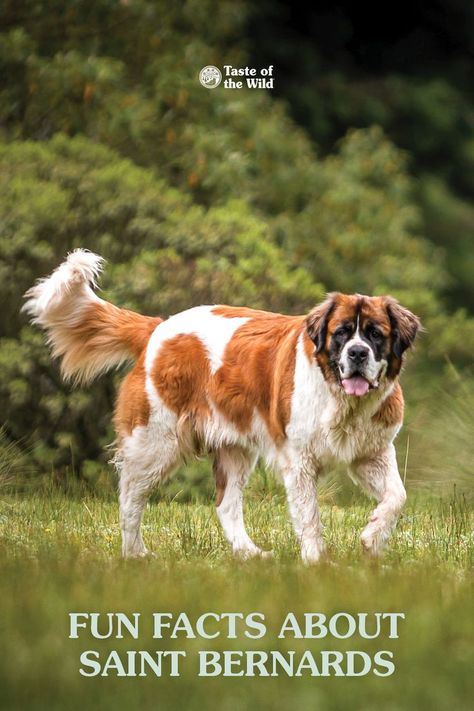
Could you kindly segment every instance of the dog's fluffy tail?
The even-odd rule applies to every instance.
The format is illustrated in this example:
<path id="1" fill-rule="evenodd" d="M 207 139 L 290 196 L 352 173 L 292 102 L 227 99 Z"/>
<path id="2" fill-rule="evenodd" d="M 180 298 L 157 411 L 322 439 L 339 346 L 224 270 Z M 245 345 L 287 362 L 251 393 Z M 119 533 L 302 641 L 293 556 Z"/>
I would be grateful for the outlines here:
<path id="1" fill-rule="evenodd" d="M 152 332 L 163 319 L 144 316 L 129 310 L 119 308 L 99 298 L 93 290 L 104 263 L 103 258 L 87 250 L 77 249 L 68 255 L 67 259 L 47 278 L 40 280 L 24 294 L 27 299 L 23 309 L 32 317 L 32 321 L 46 330 L 53 356 L 61 358 L 61 369 L 64 377 L 75 382 L 89 382 L 100 374 L 131 358 L 137 358 L 143 350 Z"/>

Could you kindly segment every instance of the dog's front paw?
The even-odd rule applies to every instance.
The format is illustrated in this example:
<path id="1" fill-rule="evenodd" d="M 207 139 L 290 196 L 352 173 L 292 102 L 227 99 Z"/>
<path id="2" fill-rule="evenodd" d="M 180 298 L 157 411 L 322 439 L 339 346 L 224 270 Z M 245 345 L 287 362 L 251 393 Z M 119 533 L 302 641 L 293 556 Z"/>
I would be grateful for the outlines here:
<path id="1" fill-rule="evenodd" d="M 380 555 L 389 536 L 390 532 L 378 526 L 374 525 L 375 521 L 368 525 L 361 535 L 361 542 L 364 553 L 371 557 L 376 557 Z"/>
<path id="2" fill-rule="evenodd" d="M 376 556 L 378 553 L 378 547 L 374 544 L 375 540 L 372 534 L 364 531 L 361 536 L 361 540 L 362 548 L 364 553 L 370 556 Z"/>

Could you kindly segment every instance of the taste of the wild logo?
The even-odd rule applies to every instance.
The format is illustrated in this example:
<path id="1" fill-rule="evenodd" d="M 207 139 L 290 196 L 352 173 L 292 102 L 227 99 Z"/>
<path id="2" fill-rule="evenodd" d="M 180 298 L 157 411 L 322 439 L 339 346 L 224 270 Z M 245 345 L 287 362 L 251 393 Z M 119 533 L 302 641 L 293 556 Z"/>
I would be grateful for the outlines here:
<path id="1" fill-rule="evenodd" d="M 235 67 L 231 65 L 224 65 L 223 69 L 224 77 L 223 85 L 225 89 L 240 89 L 244 88 L 256 89 L 274 89 L 273 65 L 259 69 L 252 67 Z M 221 84 L 223 76 L 219 68 L 213 65 L 207 65 L 199 72 L 199 80 L 202 86 L 209 89 L 213 89 L 217 87 Z"/>

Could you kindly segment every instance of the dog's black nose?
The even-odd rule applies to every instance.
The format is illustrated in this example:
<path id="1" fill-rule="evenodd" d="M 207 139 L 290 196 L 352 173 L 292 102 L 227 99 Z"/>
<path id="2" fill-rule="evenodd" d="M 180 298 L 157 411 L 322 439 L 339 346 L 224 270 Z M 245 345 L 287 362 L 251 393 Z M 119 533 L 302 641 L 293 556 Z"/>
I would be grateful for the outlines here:
<path id="1" fill-rule="evenodd" d="M 350 360 L 356 363 L 362 363 L 368 359 L 369 351 L 367 347 L 360 345 L 353 345 L 348 351 L 348 356 Z"/>

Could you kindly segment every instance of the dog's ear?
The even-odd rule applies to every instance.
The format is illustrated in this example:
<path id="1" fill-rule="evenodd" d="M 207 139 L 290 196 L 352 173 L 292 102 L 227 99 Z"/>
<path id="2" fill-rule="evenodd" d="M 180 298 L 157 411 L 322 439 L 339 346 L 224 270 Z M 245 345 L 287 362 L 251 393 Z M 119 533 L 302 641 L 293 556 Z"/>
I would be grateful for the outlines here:
<path id="1" fill-rule="evenodd" d="M 307 333 L 316 346 L 316 352 L 319 353 L 324 347 L 326 340 L 328 320 L 336 305 L 338 293 L 330 293 L 324 301 L 318 305 L 310 312 L 306 318 L 306 323 Z"/>
<path id="2" fill-rule="evenodd" d="M 407 309 L 402 306 L 393 297 L 387 297 L 385 301 L 388 315 L 390 320 L 392 331 L 392 346 L 394 355 L 399 359 L 403 354 L 413 343 L 419 330 L 421 329 L 421 323 L 417 316 Z"/>

